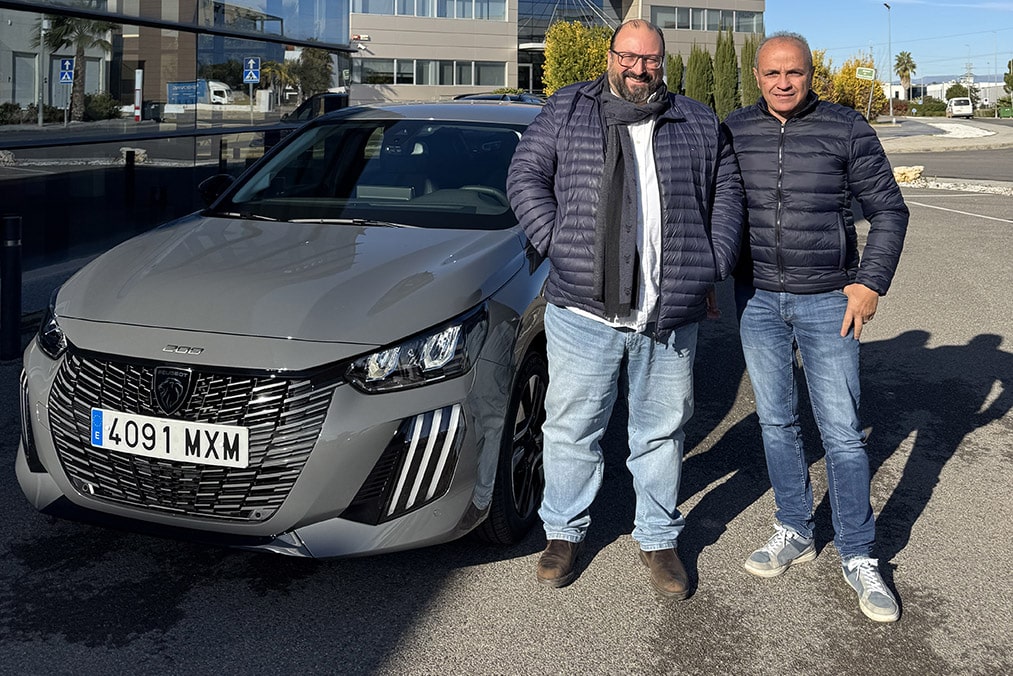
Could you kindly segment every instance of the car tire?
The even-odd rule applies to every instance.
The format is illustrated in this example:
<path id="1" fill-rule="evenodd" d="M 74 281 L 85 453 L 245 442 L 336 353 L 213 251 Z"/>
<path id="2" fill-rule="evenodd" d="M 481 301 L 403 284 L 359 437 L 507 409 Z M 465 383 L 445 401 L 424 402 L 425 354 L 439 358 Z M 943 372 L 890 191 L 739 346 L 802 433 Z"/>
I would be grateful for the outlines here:
<path id="1" fill-rule="evenodd" d="M 487 542 L 505 545 L 514 544 L 524 537 L 537 520 L 544 485 L 542 425 L 545 419 L 544 403 L 548 377 L 546 357 L 536 350 L 526 355 L 516 376 L 505 418 L 492 500 L 487 517 L 474 533 Z"/>

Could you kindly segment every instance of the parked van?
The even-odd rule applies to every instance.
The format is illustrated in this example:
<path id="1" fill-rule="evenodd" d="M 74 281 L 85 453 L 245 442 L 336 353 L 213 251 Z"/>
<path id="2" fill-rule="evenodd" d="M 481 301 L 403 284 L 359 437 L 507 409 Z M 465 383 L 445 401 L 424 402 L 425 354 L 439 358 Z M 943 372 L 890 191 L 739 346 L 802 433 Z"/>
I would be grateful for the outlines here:
<path id="1" fill-rule="evenodd" d="M 973 117 L 973 107 L 971 99 L 964 97 L 949 99 L 946 106 L 945 113 L 947 118 L 956 117 L 963 117 L 969 119 Z"/>

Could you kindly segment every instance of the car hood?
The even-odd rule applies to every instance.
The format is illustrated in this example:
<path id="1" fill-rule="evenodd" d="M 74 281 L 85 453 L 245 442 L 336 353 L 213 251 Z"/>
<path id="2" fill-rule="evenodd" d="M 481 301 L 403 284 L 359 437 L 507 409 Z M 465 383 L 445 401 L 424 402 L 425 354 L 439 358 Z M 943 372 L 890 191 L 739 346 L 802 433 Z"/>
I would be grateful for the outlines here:
<path id="1" fill-rule="evenodd" d="M 194 216 L 132 239 L 107 252 L 80 271 L 59 291 L 57 316 L 104 323 L 239 335 L 381 346 L 427 328 L 470 309 L 503 285 L 523 264 L 523 239 L 518 228 L 501 231 L 449 230 L 401 227 L 265 222 Z"/>

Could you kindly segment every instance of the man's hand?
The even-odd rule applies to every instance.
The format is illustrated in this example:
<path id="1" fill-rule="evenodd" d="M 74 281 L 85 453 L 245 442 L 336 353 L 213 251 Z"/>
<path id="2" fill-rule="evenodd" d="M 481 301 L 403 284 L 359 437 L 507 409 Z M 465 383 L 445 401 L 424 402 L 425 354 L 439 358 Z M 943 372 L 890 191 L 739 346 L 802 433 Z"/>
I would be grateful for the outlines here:
<path id="1" fill-rule="evenodd" d="M 716 288 L 712 286 L 707 293 L 705 298 L 707 311 L 707 319 L 713 320 L 721 318 L 721 311 L 718 306 Z"/>
<path id="2" fill-rule="evenodd" d="M 875 291 L 861 284 L 855 283 L 844 287 L 843 292 L 848 298 L 848 304 L 844 317 L 840 334 L 843 338 L 847 335 L 852 325 L 854 325 L 854 339 L 858 340 L 864 324 L 872 320 L 877 310 L 879 294 Z"/>

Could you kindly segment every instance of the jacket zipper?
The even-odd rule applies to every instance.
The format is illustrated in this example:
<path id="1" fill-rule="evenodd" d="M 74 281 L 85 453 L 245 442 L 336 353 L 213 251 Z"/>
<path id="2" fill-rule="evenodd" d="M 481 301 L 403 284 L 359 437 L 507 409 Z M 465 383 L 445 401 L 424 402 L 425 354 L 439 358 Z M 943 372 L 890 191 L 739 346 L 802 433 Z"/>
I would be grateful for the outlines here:
<path id="1" fill-rule="evenodd" d="M 784 281 L 784 269 L 781 242 L 781 224 L 783 201 L 782 185 L 784 172 L 783 169 L 783 156 L 785 132 L 785 123 L 782 123 L 780 129 L 778 152 L 778 166 L 776 200 L 775 229 L 775 247 L 777 262 L 779 287 L 782 292 L 785 290 Z"/>

